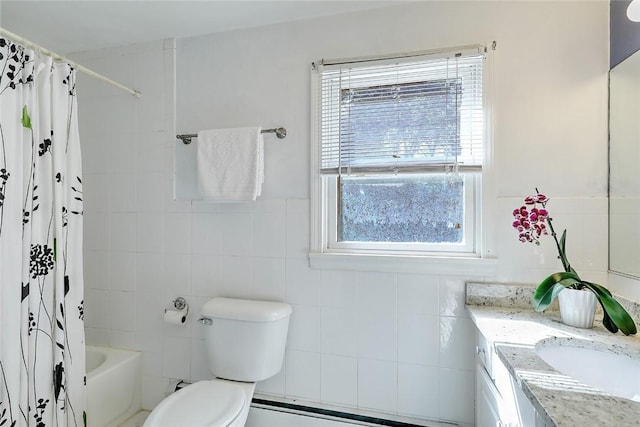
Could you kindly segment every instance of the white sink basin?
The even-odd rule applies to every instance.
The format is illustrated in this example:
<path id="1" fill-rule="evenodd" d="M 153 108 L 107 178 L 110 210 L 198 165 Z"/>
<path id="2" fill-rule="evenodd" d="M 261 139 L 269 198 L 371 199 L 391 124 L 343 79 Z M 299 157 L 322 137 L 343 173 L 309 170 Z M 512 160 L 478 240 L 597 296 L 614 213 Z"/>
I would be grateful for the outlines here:
<path id="1" fill-rule="evenodd" d="M 556 370 L 582 383 L 596 388 L 612 395 L 640 402 L 640 354 L 624 347 L 606 345 L 589 341 L 569 339 L 547 339 L 537 343 L 536 352 L 539 357 Z"/>

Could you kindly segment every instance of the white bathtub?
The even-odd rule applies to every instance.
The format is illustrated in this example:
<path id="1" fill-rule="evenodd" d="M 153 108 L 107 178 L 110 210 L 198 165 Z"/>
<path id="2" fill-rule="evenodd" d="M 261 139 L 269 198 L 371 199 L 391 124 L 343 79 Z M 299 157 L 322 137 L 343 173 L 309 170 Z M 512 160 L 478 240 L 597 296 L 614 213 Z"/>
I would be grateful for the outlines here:
<path id="1" fill-rule="evenodd" d="M 139 411 L 142 407 L 141 388 L 141 362 L 142 358 L 139 352 L 100 347 L 86 346 L 86 378 L 87 400 L 86 404 L 87 422 L 87 427 L 115 427 Z"/>

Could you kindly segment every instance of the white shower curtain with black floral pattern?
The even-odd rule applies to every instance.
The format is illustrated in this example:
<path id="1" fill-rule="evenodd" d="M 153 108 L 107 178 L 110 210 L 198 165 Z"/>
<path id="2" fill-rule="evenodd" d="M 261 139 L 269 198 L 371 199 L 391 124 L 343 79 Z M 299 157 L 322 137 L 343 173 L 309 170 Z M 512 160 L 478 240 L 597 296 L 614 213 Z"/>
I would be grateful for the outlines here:
<path id="1" fill-rule="evenodd" d="M 6 38 L 0 38 L 0 427 L 38 426 L 82 426 L 85 422 L 85 398 L 84 329 L 82 259 L 82 196 L 81 163 L 77 121 L 77 105 L 75 93 L 75 72 L 70 65 L 54 62 L 51 58 L 25 48 Z"/>

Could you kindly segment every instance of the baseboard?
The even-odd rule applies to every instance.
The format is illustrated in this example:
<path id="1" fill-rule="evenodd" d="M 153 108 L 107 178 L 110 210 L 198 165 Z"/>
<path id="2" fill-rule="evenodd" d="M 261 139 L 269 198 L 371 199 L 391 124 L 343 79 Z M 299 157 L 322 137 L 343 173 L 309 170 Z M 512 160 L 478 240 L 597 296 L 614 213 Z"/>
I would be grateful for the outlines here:
<path id="1" fill-rule="evenodd" d="M 252 407 L 309 416 L 316 418 L 322 418 L 335 421 L 340 421 L 367 426 L 408 427 L 452 427 L 457 426 L 457 424 L 423 420 L 411 419 L 407 417 L 393 417 L 397 419 L 391 419 L 392 416 L 382 418 L 382 414 L 374 414 L 363 411 L 356 411 L 340 408 L 288 399 L 279 398 L 261 394 L 256 394 L 252 401 Z"/>
<path id="2" fill-rule="evenodd" d="M 289 399 L 255 392 L 252 402 L 252 407 L 324 419 L 368 426 L 405 427 L 458 427 L 456 423 L 418 419 L 402 416 L 396 416 L 389 414 L 381 414 L 370 411 L 366 411 L 354 408 L 345 408 L 296 399 Z M 191 383 L 183 380 L 173 380 L 168 387 L 167 395 L 190 384 Z"/>

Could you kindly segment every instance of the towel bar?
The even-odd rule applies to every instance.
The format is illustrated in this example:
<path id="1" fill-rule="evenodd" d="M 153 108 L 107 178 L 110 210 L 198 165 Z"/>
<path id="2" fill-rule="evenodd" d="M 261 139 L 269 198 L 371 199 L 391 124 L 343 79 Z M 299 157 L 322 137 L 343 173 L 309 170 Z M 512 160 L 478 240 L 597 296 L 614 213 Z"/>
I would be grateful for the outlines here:
<path id="1" fill-rule="evenodd" d="M 284 139 L 287 134 L 287 128 L 279 127 L 277 128 L 265 129 L 261 130 L 261 133 L 275 133 L 279 139 Z M 177 134 L 176 138 L 181 140 L 186 145 L 190 144 L 192 139 L 197 137 L 197 134 Z"/>

